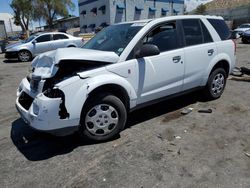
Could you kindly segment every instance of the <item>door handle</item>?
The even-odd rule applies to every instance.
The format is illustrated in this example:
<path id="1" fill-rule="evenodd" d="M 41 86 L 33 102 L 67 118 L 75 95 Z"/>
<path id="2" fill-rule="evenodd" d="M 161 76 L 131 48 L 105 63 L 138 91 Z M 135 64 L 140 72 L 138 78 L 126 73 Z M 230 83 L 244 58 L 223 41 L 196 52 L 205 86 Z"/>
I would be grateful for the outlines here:
<path id="1" fill-rule="evenodd" d="M 213 55 L 214 51 L 214 49 L 209 49 L 208 51 L 208 55 L 211 56 Z"/>
<path id="2" fill-rule="evenodd" d="M 181 59 L 181 56 L 176 56 L 174 57 L 173 57 L 172 61 L 173 59 L 173 63 L 179 63 Z"/>

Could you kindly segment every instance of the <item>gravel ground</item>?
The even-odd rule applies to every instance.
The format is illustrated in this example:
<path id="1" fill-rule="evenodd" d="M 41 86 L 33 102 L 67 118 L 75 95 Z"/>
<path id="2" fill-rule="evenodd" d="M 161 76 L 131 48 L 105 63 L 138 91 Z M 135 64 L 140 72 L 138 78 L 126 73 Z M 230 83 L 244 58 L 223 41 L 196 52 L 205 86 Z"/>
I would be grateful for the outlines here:
<path id="1" fill-rule="evenodd" d="M 250 77 L 244 77 L 239 79 L 232 77 L 228 80 L 226 89 L 222 97 L 218 100 L 207 102 L 201 100 L 197 92 L 141 109 L 130 114 L 126 129 L 121 133 L 120 137 L 106 143 L 95 143 L 80 139 L 77 134 L 65 137 L 56 137 L 46 134 L 33 131 L 19 118 L 14 105 L 16 97 L 16 89 L 21 79 L 27 74 L 31 62 L 22 63 L 5 60 L 3 54 L 0 54 L 0 178 L 0 187 L 93 187 L 142 187 L 146 188 L 159 187 L 203 187 L 237 188 L 250 186 Z M 237 66 L 246 66 L 250 69 L 250 45 L 237 44 Z M 179 112 L 189 107 L 195 108 L 192 112 L 184 116 Z M 198 109 L 210 108 L 214 111 L 210 114 L 198 113 Z"/>

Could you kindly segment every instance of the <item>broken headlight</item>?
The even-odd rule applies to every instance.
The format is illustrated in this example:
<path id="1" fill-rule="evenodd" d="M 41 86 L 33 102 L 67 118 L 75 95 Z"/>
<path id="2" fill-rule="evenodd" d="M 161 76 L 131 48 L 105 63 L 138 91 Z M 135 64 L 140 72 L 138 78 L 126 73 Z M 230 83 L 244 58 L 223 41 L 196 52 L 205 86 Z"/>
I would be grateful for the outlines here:
<path id="1" fill-rule="evenodd" d="M 51 98 L 64 98 L 64 94 L 61 90 L 57 89 L 53 89 L 49 88 L 43 92 L 46 97 Z"/>

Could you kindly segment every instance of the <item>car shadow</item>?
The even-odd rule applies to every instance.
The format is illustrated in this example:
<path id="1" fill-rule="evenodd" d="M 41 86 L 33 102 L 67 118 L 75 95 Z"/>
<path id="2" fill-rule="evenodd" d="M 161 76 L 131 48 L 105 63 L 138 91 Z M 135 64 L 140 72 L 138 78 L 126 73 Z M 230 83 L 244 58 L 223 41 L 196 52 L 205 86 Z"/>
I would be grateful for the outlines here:
<path id="1" fill-rule="evenodd" d="M 61 137 L 57 137 L 49 134 L 36 131 L 32 129 L 22 121 L 21 117 L 13 122 L 10 135 L 12 141 L 17 148 L 28 160 L 33 161 L 39 161 L 48 159 L 58 155 L 66 154 L 72 152 L 76 148 L 80 146 L 84 146 L 96 144 L 101 144 L 100 142 L 96 142 L 85 139 L 81 137 L 76 133 L 68 136 Z M 178 110 L 196 102 L 201 101 L 199 95 L 196 93 L 191 93 L 193 94 L 186 95 L 176 98 L 169 100 L 164 101 L 135 111 L 129 114 L 127 123 L 126 128 L 130 128 L 130 127 L 156 117 Z M 112 140 L 119 139 L 119 134 L 117 137 Z"/>
<path id="2" fill-rule="evenodd" d="M 15 59 L 6 59 L 2 61 L 7 64 L 10 63 L 21 63 L 19 60 Z"/>
<path id="3" fill-rule="evenodd" d="M 97 144 L 97 142 L 82 139 L 77 133 L 68 136 L 60 137 L 54 136 L 47 133 L 39 132 L 31 128 L 26 124 L 24 122 L 20 117 L 19 119 L 15 120 L 12 124 L 10 135 L 11 139 L 13 143 L 17 148 L 28 160 L 33 161 L 39 161 L 48 159 L 58 155 L 61 155 L 69 153 L 79 146 L 89 145 L 93 144 Z"/>
<path id="4" fill-rule="evenodd" d="M 162 101 L 162 102 L 139 109 L 132 112 L 129 115 L 126 127 L 129 128 L 135 125 L 154 118 L 165 114 L 167 115 L 172 112 L 179 110 L 197 102 L 205 102 L 205 101 L 199 92 L 194 92 L 174 98 Z M 181 111 L 174 117 L 177 118 L 181 116 Z M 165 117 L 165 123 L 168 117 Z M 173 119 L 173 117 L 170 118 Z"/>

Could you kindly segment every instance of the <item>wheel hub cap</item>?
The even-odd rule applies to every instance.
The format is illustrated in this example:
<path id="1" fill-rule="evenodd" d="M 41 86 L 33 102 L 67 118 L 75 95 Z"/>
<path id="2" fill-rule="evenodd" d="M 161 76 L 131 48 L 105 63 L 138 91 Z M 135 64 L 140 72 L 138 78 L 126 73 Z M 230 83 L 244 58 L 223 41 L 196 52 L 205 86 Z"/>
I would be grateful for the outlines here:
<path id="1" fill-rule="evenodd" d="M 93 107 L 93 108 L 89 110 L 85 118 L 85 124 L 87 129 L 91 134 L 95 135 L 102 136 L 106 135 L 110 133 L 114 130 L 118 123 L 118 113 L 115 108 L 110 105 L 106 104 L 100 104 Z"/>
<path id="2" fill-rule="evenodd" d="M 221 93 L 224 87 L 225 81 L 224 75 L 220 73 L 218 73 L 214 78 L 212 84 L 212 91 L 214 95 L 217 95 Z"/>
<path id="3" fill-rule="evenodd" d="M 29 54 L 26 52 L 21 52 L 20 55 L 20 59 L 25 61 L 29 60 Z"/>

